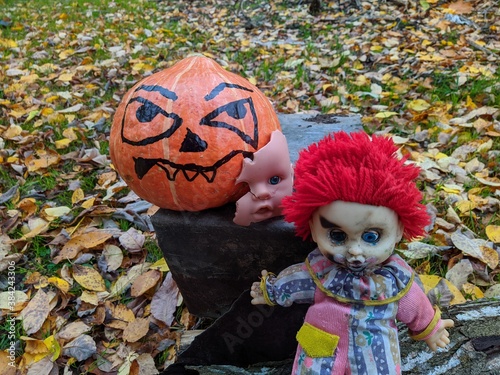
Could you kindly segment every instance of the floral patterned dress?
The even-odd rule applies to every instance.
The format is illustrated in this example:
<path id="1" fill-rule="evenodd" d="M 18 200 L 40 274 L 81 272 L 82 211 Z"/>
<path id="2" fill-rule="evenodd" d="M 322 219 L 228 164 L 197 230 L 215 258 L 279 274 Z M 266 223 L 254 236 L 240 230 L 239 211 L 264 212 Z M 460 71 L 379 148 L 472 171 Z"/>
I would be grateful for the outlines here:
<path id="1" fill-rule="evenodd" d="M 378 268 L 356 274 L 342 266 L 327 259 L 317 249 L 309 254 L 305 262 L 287 268 L 276 277 L 270 276 L 264 280 L 262 286 L 265 297 L 270 303 L 288 306 L 294 303 L 312 303 L 306 315 L 304 324 L 297 334 L 298 345 L 292 374 L 325 375 L 336 374 L 389 375 L 401 373 L 399 346 L 396 319 L 406 324 L 409 328 L 414 339 L 424 340 L 436 331 L 441 325 L 439 310 L 435 310 L 418 284 L 413 282 L 415 273 L 400 256 L 393 255 Z"/>

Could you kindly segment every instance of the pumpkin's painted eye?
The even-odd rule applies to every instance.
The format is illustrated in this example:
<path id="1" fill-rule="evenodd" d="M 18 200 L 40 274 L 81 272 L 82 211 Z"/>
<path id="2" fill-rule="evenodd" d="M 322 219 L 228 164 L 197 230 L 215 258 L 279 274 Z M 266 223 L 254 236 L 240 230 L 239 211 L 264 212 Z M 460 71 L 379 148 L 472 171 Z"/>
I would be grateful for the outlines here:
<path id="1" fill-rule="evenodd" d="M 370 244 L 375 244 L 379 241 L 380 237 L 380 233 L 374 230 L 370 230 L 364 232 L 361 237 L 363 240 L 364 241 Z"/>
<path id="2" fill-rule="evenodd" d="M 256 114 L 252 99 L 251 97 L 242 99 L 228 103 L 219 107 L 202 118 L 200 122 L 200 125 L 222 128 L 228 129 L 236 134 L 246 143 L 257 149 L 258 143 L 258 127 Z M 249 119 L 253 125 L 253 134 L 248 134 L 238 128 L 234 125 L 228 123 L 217 119 L 221 115 L 225 113 L 232 119 L 239 120 L 249 117 L 248 112 L 250 111 L 251 118 Z"/>
<path id="3" fill-rule="evenodd" d="M 329 233 L 330 240 L 336 245 L 340 245 L 344 243 L 345 242 L 347 238 L 347 234 L 341 230 L 339 229 L 331 229 Z"/>
<path id="4" fill-rule="evenodd" d="M 278 176 L 274 176 L 272 177 L 268 180 L 269 184 L 273 185 L 277 185 L 278 184 L 281 182 L 281 178 Z"/>

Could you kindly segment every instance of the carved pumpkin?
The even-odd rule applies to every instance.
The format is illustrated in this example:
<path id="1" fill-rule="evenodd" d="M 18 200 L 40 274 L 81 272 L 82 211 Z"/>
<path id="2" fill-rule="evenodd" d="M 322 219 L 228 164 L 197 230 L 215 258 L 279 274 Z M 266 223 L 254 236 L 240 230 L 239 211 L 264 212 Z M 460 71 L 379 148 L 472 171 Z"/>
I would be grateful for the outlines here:
<path id="1" fill-rule="evenodd" d="M 278 119 L 269 100 L 253 85 L 242 77 L 225 70 L 213 60 L 200 55 L 183 59 L 171 67 L 145 78 L 126 93 L 115 114 L 110 135 L 110 155 L 115 168 L 128 185 L 139 197 L 160 207 L 175 210 L 199 211 L 208 208 L 217 207 L 238 199 L 247 191 L 246 185 L 234 183 L 241 172 L 243 157 L 252 157 L 253 153 L 269 142 L 271 133 L 275 130 L 280 130 Z"/>

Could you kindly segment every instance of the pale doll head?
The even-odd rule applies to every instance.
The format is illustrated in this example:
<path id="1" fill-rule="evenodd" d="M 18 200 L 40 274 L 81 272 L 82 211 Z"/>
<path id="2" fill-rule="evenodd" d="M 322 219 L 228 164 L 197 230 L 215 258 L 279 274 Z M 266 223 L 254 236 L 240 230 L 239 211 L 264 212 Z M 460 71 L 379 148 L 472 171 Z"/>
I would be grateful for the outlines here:
<path id="1" fill-rule="evenodd" d="M 391 139 L 379 136 L 370 137 L 364 132 L 350 133 L 340 132 L 332 136 L 328 136 L 300 153 L 295 169 L 294 193 L 282 201 L 285 220 L 295 224 L 297 234 L 304 239 L 313 238 L 321 252 L 327 256 L 356 268 L 356 260 L 361 261 L 358 267 L 381 263 L 391 255 L 396 244 L 403 237 L 410 239 L 423 235 L 430 220 L 425 207 L 420 202 L 422 197 L 414 181 L 419 173 L 419 169 L 396 157 L 397 148 Z M 356 255 L 356 248 L 364 250 L 362 255 Z"/>
<path id="2" fill-rule="evenodd" d="M 236 202 L 236 212 L 233 221 L 239 225 L 247 226 L 254 222 L 259 222 L 282 214 L 281 202 L 284 197 L 292 193 L 293 181 L 293 171 L 290 159 L 286 138 L 280 131 L 274 131 L 268 144 L 253 154 L 253 160 L 246 158 L 244 159 L 242 171 L 237 179 L 237 183 L 244 182 L 248 184 L 250 191 Z"/>
<path id="3" fill-rule="evenodd" d="M 403 231 L 396 213 L 387 207 L 366 205 L 353 202 L 336 201 L 316 209 L 310 221 L 311 236 L 321 252 L 329 259 L 345 266 L 354 272 L 360 272 L 368 268 L 372 268 L 382 263 L 390 257 L 397 243 L 401 240 Z"/>

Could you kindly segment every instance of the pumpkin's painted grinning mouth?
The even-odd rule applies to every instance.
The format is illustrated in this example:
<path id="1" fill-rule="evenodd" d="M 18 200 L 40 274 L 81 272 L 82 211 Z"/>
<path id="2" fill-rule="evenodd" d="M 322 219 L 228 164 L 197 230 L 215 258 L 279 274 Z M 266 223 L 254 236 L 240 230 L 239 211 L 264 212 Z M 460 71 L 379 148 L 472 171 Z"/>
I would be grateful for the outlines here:
<path id="1" fill-rule="evenodd" d="M 182 164 L 174 163 L 167 159 L 151 159 L 139 157 L 133 157 L 135 164 L 135 171 L 139 179 L 142 179 L 154 166 L 158 166 L 165 171 L 167 179 L 174 182 L 178 174 L 182 172 L 187 181 L 191 182 L 201 175 L 208 183 L 212 183 L 216 177 L 217 169 L 228 162 L 237 155 L 242 154 L 244 158 L 249 158 L 253 159 L 253 153 L 251 152 L 240 150 L 236 150 L 229 153 L 210 166 L 202 166 L 194 163 Z"/>

